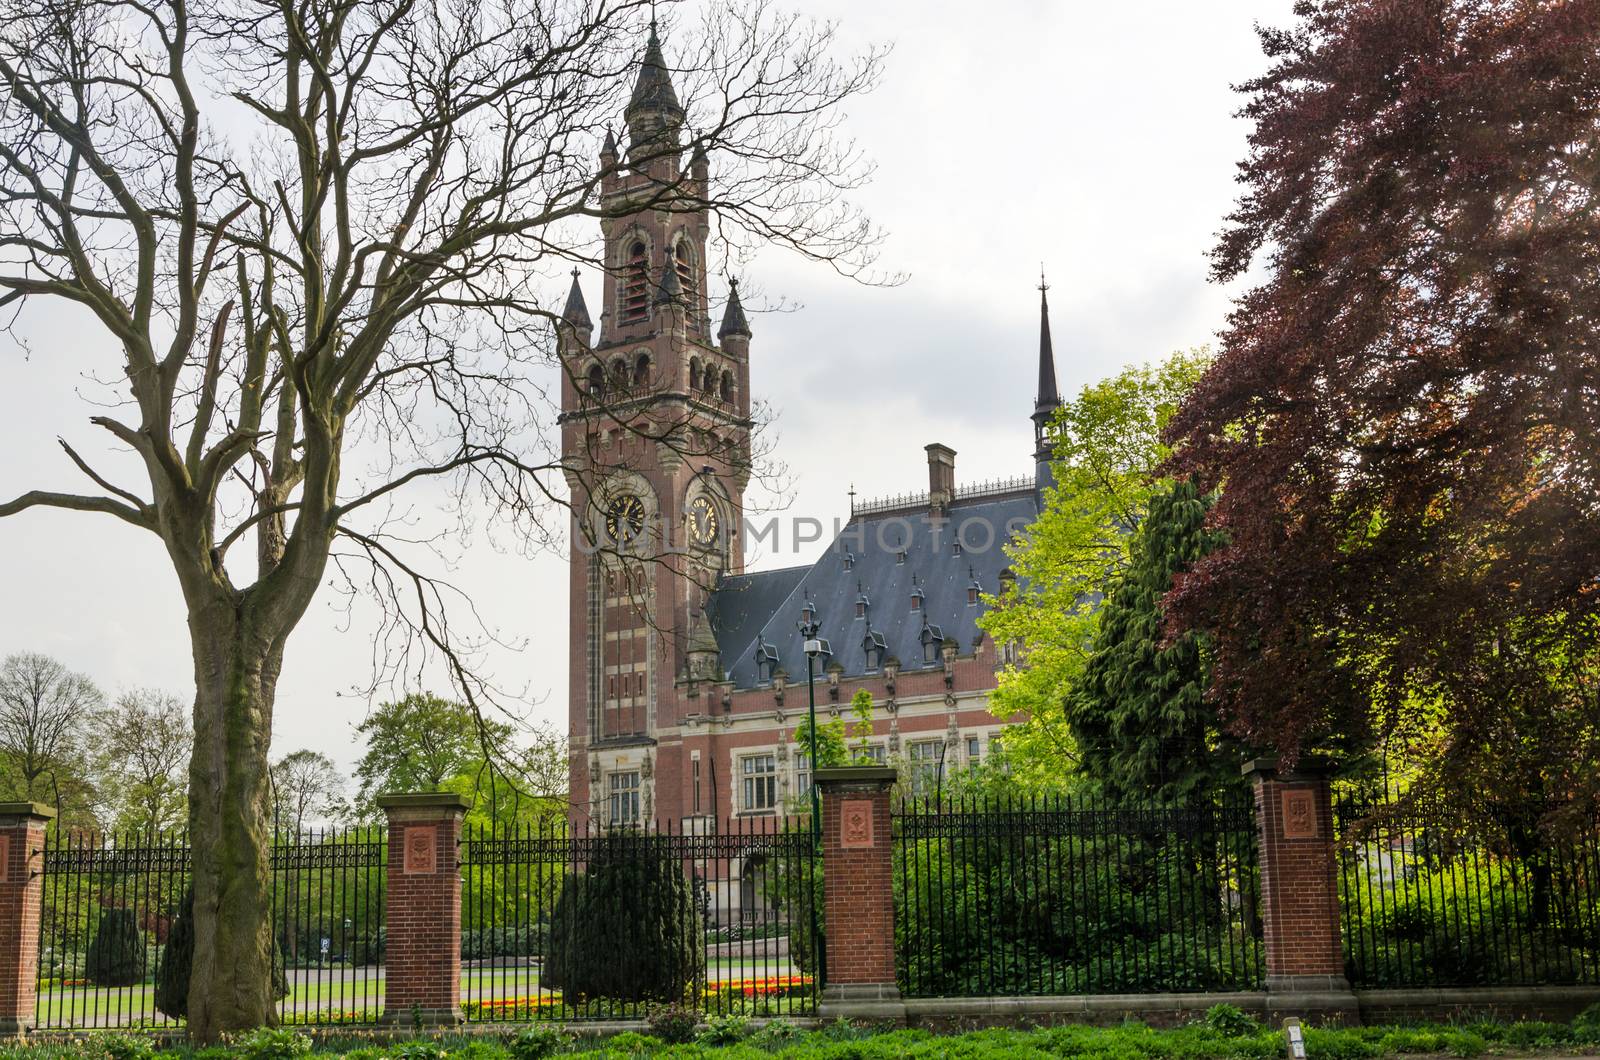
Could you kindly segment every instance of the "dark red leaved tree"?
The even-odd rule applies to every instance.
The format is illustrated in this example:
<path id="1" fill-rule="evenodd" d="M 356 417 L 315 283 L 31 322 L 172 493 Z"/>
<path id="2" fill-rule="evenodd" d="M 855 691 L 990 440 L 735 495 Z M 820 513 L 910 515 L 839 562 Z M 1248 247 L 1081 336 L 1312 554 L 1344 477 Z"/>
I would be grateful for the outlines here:
<path id="1" fill-rule="evenodd" d="M 1600 538 L 1600 0 L 1329 0 L 1298 5 L 1293 30 L 1260 32 L 1272 69 L 1243 87 L 1254 129 L 1240 178 L 1246 188 L 1213 253 L 1215 279 L 1236 279 L 1260 259 L 1265 278 L 1237 301 L 1218 358 L 1170 429 L 1178 470 L 1195 475 L 1202 488 L 1225 487 L 1214 515 L 1232 544 L 1204 560 L 1169 596 L 1171 621 L 1215 631 L 1214 695 L 1238 733 L 1292 756 L 1313 740 L 1380 738 L 1435 763 L 1434 778 L 1457 786 L 1491 777 L 1498 795 L 1530 802 L 1572 793 L 1596 757 Z"/>

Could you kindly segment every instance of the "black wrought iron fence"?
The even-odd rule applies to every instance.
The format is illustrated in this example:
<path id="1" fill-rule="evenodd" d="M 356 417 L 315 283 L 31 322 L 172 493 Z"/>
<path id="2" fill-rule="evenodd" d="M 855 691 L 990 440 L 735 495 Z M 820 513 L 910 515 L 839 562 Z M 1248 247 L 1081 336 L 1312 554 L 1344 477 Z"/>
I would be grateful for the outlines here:
<path id="1" fill-rule="evenodd" d="M 813 1011 L 818 991 L 821 942 L 813 910 L 820 905 L 821 859 L 807 818 L 738 819 L 720 832 L 697 832 L 672 821 L 643 829 L 608 829 L 558 822 L 468 829 L 463 842 L 463 1008 L 469 1021 L 561 1020 L 641 1017 L 660 1004 L 689 1005 L 709 1014 L 796 1015 Z"/>
<path id="2" fill-rule="evenodd" d="M 1020 798 L 907 801 L 896 810 L 896 942 L 900 987 L 907 996 L 993 996 L 1251 989 L 1261 987 L 1264 977 L 1252 807 L 1243 798 L 1189 810 L 1129 810 L 1088 799 Z"/>
<path id="3" fill-rule="evenodd" d="M 1381 800 L 1346 799 L 1335 802 L 1346 969 L 1352 984 L 1375 987 L 1573 984 L 1600 983 L 1600 831 L 1592 820 L 1578 826 L 1553 824 L 1548 808 L 1466 815 L 1456 809 Z"/>
<path id="4" fill-rule="evenodd" d="M 76 833 L 48 836 L 42 859 L 42 905 L 36 1025 L 49 1029 L 151 1028 L 184 1022 L 189 959 L 190 849 L 182 833 Z M 274 844 L 271 861 L 273 892 L 272 921 L 280 1020 L 289 1023 L 365 1022 L 376 1018 L 382 1006 L 385 838 L 381 828 L 312 830 Z"/>

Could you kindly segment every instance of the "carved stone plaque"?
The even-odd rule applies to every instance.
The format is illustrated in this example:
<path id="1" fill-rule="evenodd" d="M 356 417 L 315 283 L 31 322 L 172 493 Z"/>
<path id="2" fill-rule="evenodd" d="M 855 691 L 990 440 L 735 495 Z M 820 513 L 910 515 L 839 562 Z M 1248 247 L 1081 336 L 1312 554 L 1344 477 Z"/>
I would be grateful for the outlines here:
<path id="1" fill-rule="evenodd" d="M 841 824 L 842 832 L 840 846 L 845 849 L 870 848 L 874 844 L 873 805 L 871 800 L 843 800 L 841 807 Z"/>
<path id="2" fill-rule="evenodd" d="M 408 827 L 405 833 L 403 870 L 404 874 L 424 874 L 436 872 L 436 828 L 430 825 Z"/>
<path id="3" fill-rule="evenodd" d="M 1287 839 L 1315 838 L 1318 834 L 1318 823 L 1313 790 L 1303 789 L 1285 789 L 1281 796 L 1283 837 Z"/>

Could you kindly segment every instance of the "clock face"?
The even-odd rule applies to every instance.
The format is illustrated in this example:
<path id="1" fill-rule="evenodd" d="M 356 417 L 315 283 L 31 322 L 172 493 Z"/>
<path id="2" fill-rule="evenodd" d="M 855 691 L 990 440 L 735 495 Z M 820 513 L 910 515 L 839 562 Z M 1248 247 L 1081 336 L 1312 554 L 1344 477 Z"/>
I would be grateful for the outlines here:
<path id="1" fill-rule="evenodd" d="M 607 533 L 612 543 L 627 543 L 638 537 L 643 528 L 645 517 L 645 509 L 642 501 L 636 496 L 629 494 L 622 494 L 612 500 L 607 509 L 605 522 Z"/>
<path id="2" fill-rule="evenodd" d="M 695 499 L 691 504 L 689 515 L 689 530 L 693 543 L 702 547 L 711 545 L 717 538 L 720 529 L 718 513 L 715 506 L 710 499 L 703 496 Z"/>

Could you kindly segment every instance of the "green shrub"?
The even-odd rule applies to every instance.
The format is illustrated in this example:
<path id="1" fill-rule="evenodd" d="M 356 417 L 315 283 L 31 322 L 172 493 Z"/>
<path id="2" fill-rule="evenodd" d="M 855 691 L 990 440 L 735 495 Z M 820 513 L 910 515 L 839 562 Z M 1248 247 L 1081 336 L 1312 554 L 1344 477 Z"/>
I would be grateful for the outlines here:
<path id="1" fill-rule="evenodd" d="M 524 1029 L 507 1043 L 507 1052 L 513 1060 L 543 1060 L 558 1053 L 566 1043 L 567 1039 L 562 1033 L 553 1028 L 542 1027 Z"/>
<path id="2" fill-rule="evenodd" d="M 152 1060 L 158 1053 L 154 1042 L 147 1037 L 132 1035 L 113 1034 L 94 1039 L 94 1045 L 98 1047 L 99 1054 L 109 1060 Z"/>
<path id="3" fill-rule="evenodd" d="M 157 966 L 154 1002 L 159 1011 L 175 1019 L 186 1019 L 190 974 L 193 960 L 194 942 L 193 917 L 193 893 L 191 889 L 184 894 L 177 913 L 169 929 L 167 942 Z"/>
<path id="4" fill-rule="evenodd" d="M 1216 1004 L 1209 1009 L 1204 1018 L 1204 1025 L 1225 1037 L 1243 1037 L 1257 1034 L 1261 1029 L 1258 1021 L 1235 1006 L 1228 1004 Z"/>
<path id="5" fill-rule="evenodd" d="M 312 1039 L 290 1028 L 275 1028 L 261 1027 L 234 1042 L 236 1055 L 247 1060 L 287 1060 L 308 1055 L 312 1050 Z"/>
<path id="6" fill-rule="evenodd" d="M 766 1048 L 775 1048 L 792 1042 L 803 1033 L 800 1029 L 783 1018 L 774 1018 L 749 1037 L 750 1044 Z"/>
<path id="7" fill-rule="evenodd" d="M 707 1028 L 695 1037 L 695 1041 L 704 1045 L 715 1046 L 733 1044 L 743 1040 L 749 1035 L 748 1018 L 742 1015 L 731 1014 L 710 1019 Z"/>
<path id="8" fill-rule="evenodd" d="M 1304 1032 L 1308 1060 L 1368 1060 L 1382 1055 L 1382 1051 L 1374 1044 L 1349 1031 L 1307 1028 Z"/>
<path id="9" fill-rule="evenodd" d="M 391 1047 L 388 1055 L 396 1060 L 446 1060 L 448 1054 L 440 1042 L 422 1039 L 399 1043 Z"/>
<path id="10" fill-rule="evenodd" d="M 1600 1044 L 1600 1003 L 1588 1007 L 1574 1019 L 1570 1027 L 1573 1041 L 1585 1044 Z"/>
<path id="11" fill-rule="evenodd" d="M 544 984 L 561 991 L 569 1001 L 595 998 L 682 1004 L 704 979 L 704 956 L 700 918 L 691 883 L 670 848 L 653 836 L 624 833 L 598 839 L 585 873 L 567 877 L 552 915 L 548 953 L 542 976 Z"/>
<path id="12" fill-rule="evenodd" d="M 134 911 L 126 908 L 107 908 L 102 914 L 95 936 L 88 949 L 85 962 L 85 976 L 99 986 L 130 986 L 140 982 L 144 974 L 145 947 Z"/>
<path id="13" fill-rule="evenodd" d="M 666 1043 L 656 1037 L 629 1031 L 615 1035 L 605 1042 L 606 1052 L 630 1056 L 651 1056 L 665 1047 Z"/>
<path id="14" fill-rule="evenodd" d="M 652 1035 L 669 1044 L 687 1043 L 695 1039 L 699 1019 L 699 1015 L 694 1009 L 677 1005 L 652 1008 L 647 1017 L 647 1024 Z"/>

